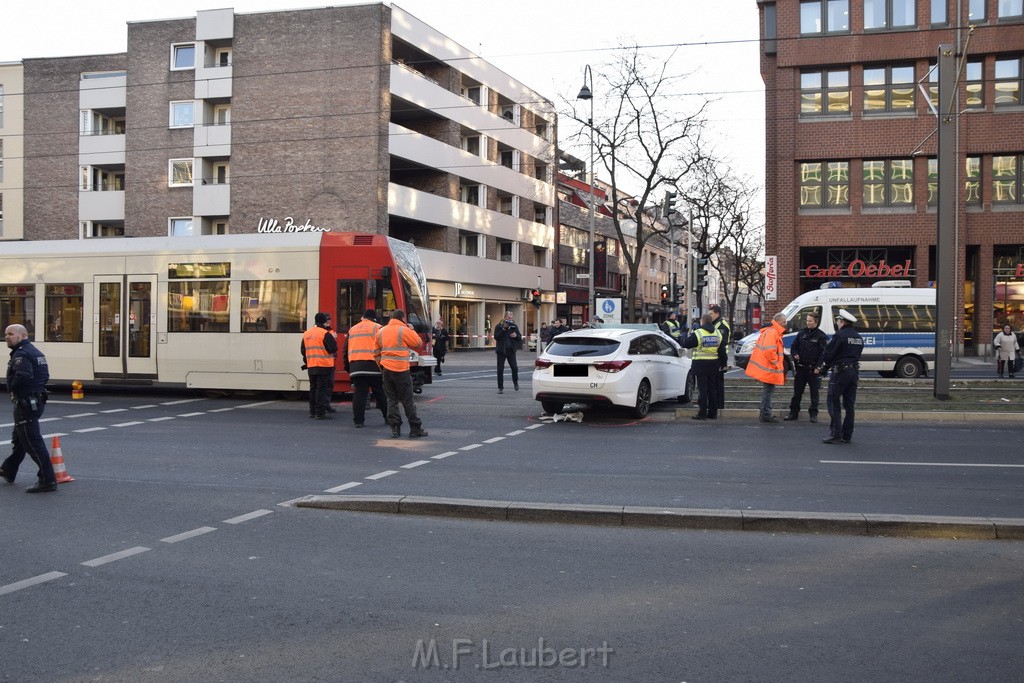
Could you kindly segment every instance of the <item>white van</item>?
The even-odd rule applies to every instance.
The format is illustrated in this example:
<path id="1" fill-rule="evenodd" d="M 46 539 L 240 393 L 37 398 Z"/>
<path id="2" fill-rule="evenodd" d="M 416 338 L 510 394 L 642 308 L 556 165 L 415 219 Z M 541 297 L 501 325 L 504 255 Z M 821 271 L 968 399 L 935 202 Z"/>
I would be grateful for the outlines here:
<path id="1" fill-rule="evenodd" d="M 922 376 L 934 369 L 935 351 L 935 314 L 936 294 L 934 289 L 886 286 L 888 287 L 819 289 L 800 295 L 782 310 L 787 320 L 787 330 L 784 336 L 787 355 L 798 332 L 805 327 L 806 316 L 812 312 L 821 316 L 820 328 L 830 337 L 835 333 L 835 319 L 841 307 L 858 318 L 855 327 L 864 339 L 864 349 L 860 363 L 862 371 L 876 371 L 883 377 L 912 378 Z M 745 368 L 758 336 L 754 333 L 737 341 L 734 348 L 737 365 Z"/>

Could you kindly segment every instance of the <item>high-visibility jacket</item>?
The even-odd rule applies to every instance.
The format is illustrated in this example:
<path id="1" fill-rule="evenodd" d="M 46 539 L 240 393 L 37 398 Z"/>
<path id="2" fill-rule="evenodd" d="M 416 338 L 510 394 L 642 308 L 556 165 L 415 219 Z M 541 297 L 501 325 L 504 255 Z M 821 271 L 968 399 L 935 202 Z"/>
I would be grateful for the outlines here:
<path id="1" fill-rule="evenodd" d="M 346 337 L 348 368 L 350 378 L 362 375 L 373 375 L 380 376 L 380 371 L 374 354 L 376 332 L 381 329 L 381 325 L 369 319 L 362 319 L 360 322 L 350 328 Z"/>
<path id="2" fill-rule="evenodd" d="M 321 367 L 326 367 L 330 368 L 335 366 L 335 355 L 329 351 L 325 342 L 325 337 L 331 333 L 323 327 L 315 326 L 306 331 L 303 335 L 303 345 L 305 357 L 305 363 L 308 368 Z"/>
<path id="3" fill-rule="evenodd" d="M 391 319 L 387 325 L 379 329 L 374 338 L 374 354 L 381 366 L 387 370 L 397 372 L 408 371 L 410 366 L 410 351 L 421 347 L 422 341 L 417 333 L 402 321 Z"/>
<path id="4" fill-rule="evenodd" d="M 745 374 L 765 383 L 777 385 L 785 384 L 784 357 L 784 346 L 782 338 L 785 328 L 781 323 L 773 320 L 772 325 L 761 330 L 746 368 Z"/>
<path id="5" fill-rule="evenodd" d="M 696 361 L 701 360 L 718 360 L 718 349 L 722 341 L 722 337 L 717 331 L 710 332 L 703 328 L 699 328 L 693 332 L 698 340 L 698 345 L 692 355 L 692 360 Z"/>
<path id="6" fill-rule="evenodd" d="M 664 322 L 666 333 L 672 338 L 677 341 L 679 341 L 681 334 L 680 326 L 678 321 L 669 319 Z"/>

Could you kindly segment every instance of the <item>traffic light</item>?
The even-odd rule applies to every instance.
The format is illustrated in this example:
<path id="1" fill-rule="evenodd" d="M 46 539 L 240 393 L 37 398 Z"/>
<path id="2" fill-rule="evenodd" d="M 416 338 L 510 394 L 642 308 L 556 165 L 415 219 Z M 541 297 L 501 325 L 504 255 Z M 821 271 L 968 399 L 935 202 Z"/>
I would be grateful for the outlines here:
<path id="1" fill-rule="evenodd" d="M 663 202 L 662 211 L 662 217 L 667 218 L 672 214 L 676 212 L 675 206 L 676 196 L 677 196 L 675 192 L 666 192 Z"/>
<path id="2" fill-rule="evenodd" d="M 673 293 L 674 295 L 674 300 L 677 305 L 681 304 L 685 302 L 685 285 L 676 285 Z"/>
<path id="3" fill-rule="evenodd" d="M 661 301 L 663 305 L 667 305 L 669 302 L 669 297 L 670 287 L 667 283 L 661 286 Z"/>
<path id="4" fill-rule="evenodd" d="M 531 302 L 534 307 L 540 308 L 541 304 L 541 289 L 533 289 L 531 292 Z"/>
<path id="5" fill-rule="evenodd" d="M 695 286 L 698 290 L 704 288 L 707 284 L 708 272 L 707 270 L 708 258 L 704 257 L 699 257 L 695 259 L 696 268 L 695 275 Z"/>

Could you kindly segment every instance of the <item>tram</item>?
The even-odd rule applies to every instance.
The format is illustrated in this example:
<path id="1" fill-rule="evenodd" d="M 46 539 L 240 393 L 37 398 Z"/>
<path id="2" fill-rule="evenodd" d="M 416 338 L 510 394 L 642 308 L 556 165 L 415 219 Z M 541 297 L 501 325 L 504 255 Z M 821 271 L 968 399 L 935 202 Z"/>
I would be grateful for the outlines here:
<path id="1" fill-rule="evenodd" d="M 303 331 L 312 325 L 316 311 L 331 312 L 341 348 L 347 330 L 371 307 L 381 316 L 402 308 L 424 343 L 411 357 L 415 391 L 430 383 L 435 362 L 429 353 L 429 323 L 427 282 L 415 246 L 383 235 L 356 233 L 300 232 L 193 237 L 36 241 L 0 244 L 0 330 L 13 323 L 25 324 L 33 342 L 48 358 L 51 381 L 186 387 L 209 392 L 256 391 L 301 392 L 309 389 L 299 350 Z M 352 387 L 339 357 L 334 391 L 347 393 Z"/>

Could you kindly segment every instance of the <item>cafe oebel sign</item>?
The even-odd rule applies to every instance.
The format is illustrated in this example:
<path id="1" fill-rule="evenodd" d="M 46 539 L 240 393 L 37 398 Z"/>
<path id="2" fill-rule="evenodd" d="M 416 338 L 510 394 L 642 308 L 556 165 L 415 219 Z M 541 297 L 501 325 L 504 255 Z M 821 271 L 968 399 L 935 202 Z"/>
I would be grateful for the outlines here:
<path id="1" fill-rule="evenodd" d="M 835 264 L 826 266 L 811 264 L 804 268 L 803 277 L 817 279 L 856 278 L 883 278 L 910 277 L 912 271 L 911 260 L 907 259 L 903 263 L 889 264 L 883 259 L 876 263 L 870 263 L 860 259 L 856 259 L 844 265 Z"/>

